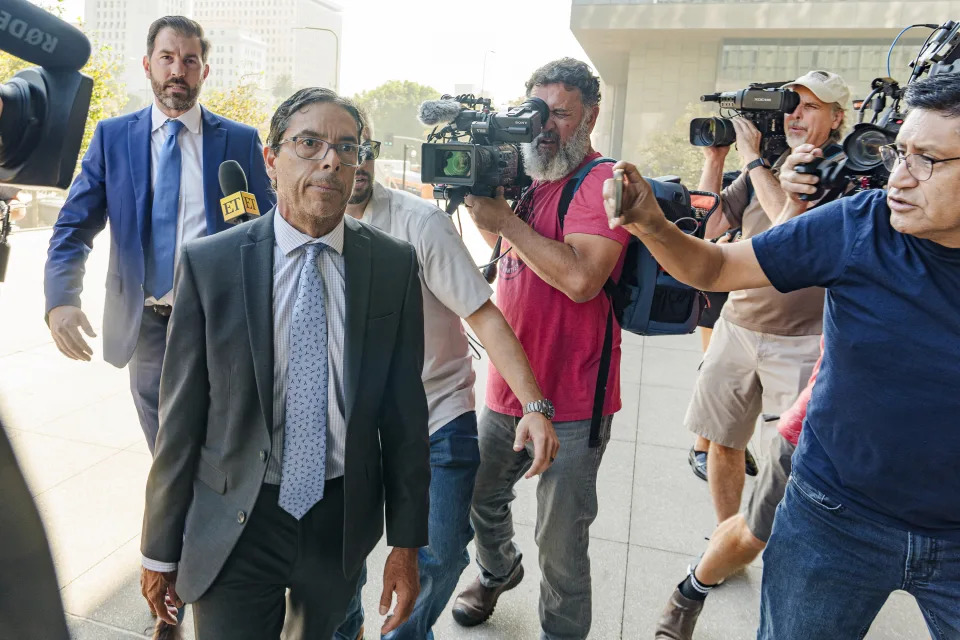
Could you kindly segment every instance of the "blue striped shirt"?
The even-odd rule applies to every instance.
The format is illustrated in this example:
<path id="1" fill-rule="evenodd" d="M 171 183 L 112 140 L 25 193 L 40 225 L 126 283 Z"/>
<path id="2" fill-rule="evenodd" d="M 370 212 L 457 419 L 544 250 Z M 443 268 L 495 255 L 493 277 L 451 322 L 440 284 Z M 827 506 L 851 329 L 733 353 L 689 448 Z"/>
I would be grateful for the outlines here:
<path id="1" fill-rule="evenodd" d="M 286 376 L 289 352 L 290 325 L 297 294 L 299 279 L 306 253 L 305 244 L 322 243 L 329 247 L 318 256 L 319 266 L 324 283 L 324 296 L 328 328 L 328 401 L 326 478 L 332 479 L 343 475 L 346 432 L 343 375 L 346 298 L 345 293 L 345 266 L 343 257 L 344 229 L 343 220 L 329 233 L 319 238 L 314 238 L 297 230 L 282 217 L 279 203 L 274 216 L 275 242 L 273 272 L 274 363 L 273 412 L 274 420 L 271 453 L 266 472 L 265 483 L 280 484 L 284 429 L 284 413 L 286 394 Z"/>

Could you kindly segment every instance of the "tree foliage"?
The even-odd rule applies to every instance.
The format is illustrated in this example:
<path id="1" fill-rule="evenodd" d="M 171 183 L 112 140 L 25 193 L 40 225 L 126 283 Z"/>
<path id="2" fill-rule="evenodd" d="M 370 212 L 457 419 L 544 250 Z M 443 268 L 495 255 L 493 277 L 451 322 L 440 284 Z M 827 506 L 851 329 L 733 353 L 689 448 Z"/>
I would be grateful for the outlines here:
<path id="1" fill-rule="evenodd" d="M 278 76 L 272 86 L 271 89 L 272 96 L 277 100 L 281 102 L 289 97 L 295 92 L 293 84 L 292 77 L 289 73 L 285 73 Z"/>
<path id="2" fill-rule="evenodd" d="M 419 106 L 423 101 L 437 99 L 441 94 L 436 89 L 410 81 L 399 81 L 395 80 L 384 83 L 373 89 L 356 94 L 353 99 L 371 118 L 374 124 L 376 136 L 382 140 L 389 134 L 420 139 L 424 139 L 430 128 L 419 123 L 417 117 Z M 403 141 L 397 141 L 393 147 L 383 147 L 381 157 L 402 157 Z"/>
<path id="3" fill-rule="evenodd" d="M 231 89 L 225 90 L 204 92 L 201 101 L 204 107 L 220 116 L 255 127 L 260 131 L 261 139 L 265 140 L 269 127 L 269 121 L 272 115 L 268 106 L 260 96 L 256 84 L 244 84 Z"/>
<path id="4" fill-rule="evenodd" d="M 693 118 L 718 115 L 698 104 L 689 104 L 680 118 L 676 120 L 672 127 L 654 136 L 634 150 L 635 163 L 643 175 L 653 177 L 668 175 L 680 176 L 684 185 L 692 189 L 696 189 L 704 162 L 704 157 L 701 149 L 690 144 L 689 139 L 690 122 Z M 725 170 L 730 171 L 740 168 L 740 159 L 734 147 L 726 157 Z"/>

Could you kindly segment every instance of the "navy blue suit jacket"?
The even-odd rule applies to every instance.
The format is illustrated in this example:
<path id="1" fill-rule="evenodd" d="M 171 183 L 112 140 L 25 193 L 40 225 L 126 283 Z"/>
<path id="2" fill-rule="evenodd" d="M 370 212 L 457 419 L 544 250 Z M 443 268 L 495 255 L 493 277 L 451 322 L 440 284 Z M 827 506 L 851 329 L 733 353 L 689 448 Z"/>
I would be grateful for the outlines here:
<path id="1" fill-rule="evenodd" d="M 119 368 L 129 362 L 136 347 L 145 297 L 143 286 L 145 269 L 144 248 L 149 241 L 151 206 L 151 107 L 134 113 L 105 120 L 99 123 L 54 228 L 45 269 L 45 312 L 62 305 L 81 306 L 80 297 L 85 263 L 95 236 L 110 222 L 111 247 L 106 284 L 106 293 L 102 332 L 104 359 Z M 256 196 L 261 211 L 267 211 L 274 205 L 275 197 L 266 174 L 258 132 L 252 127 L 222 118 L 202 108 L 203 183 L 208 235 L 230 228 L 220 213 L 219 165 L 227 159 L 237 160 L 247 176 L 250 192 Z"/>

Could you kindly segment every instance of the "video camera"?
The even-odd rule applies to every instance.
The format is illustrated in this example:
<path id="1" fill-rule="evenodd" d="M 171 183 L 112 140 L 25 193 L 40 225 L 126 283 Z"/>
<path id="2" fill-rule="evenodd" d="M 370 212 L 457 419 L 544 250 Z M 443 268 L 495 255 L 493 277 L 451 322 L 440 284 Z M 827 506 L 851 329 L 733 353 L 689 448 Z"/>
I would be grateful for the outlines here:
<path id="1" fill-rule="evenodd" d="M 475 97 L 472 93 L 455 96 L 444 95 L 438 100 L 422 102 L 418 119 L 425 125 L 436 125 L 421 149 L 421 182 L 435 185 L 434 198 L 449 200 L 448 211 L 455 210 L 466 195 L 494 196 L 498 187 L 503 187 L 506 199 L 516 199 L 532 181 L 524 172 L 519 144 L 532 142 L 540 133 L 549 115 L 549 109 L 544 101 L 535 97 L 528 98 L 519 106 L 510 108 L 503 114 L 491 111 L 491 100 Z"/>
<path id="2" fill-rule="evenodd" d="M 72 180 L 83 136 L 93 88 L 93 79 L 77 71 L 86 64 L 91 52 L 90 42 L 79 30 L 25 0 L 4 0 L 0 15 L 0 49 L 41 67 L 22 70 L 0 87 L 0 183 L 67 189 Z M 10 231 L 9 212 L 4 210 L 0 219 L 0 282 L 3 278 L 9 254 L 8 235 Z"/>
<path id="3" fill-rule="evenodd" d="M 799 197 L 807 201 L 820 199 L 827 190 L 843 191 L 852 184 L 851 194 L 867 189 L 886 187 L 890 172 L 884 167 L 879 148 L 894 142 L 905 117 L 900 104 L 907 86 L 926 73 L 933 76 L 943 73 L 960 73 L 960 22 L 948 21 L 941 25 L 931 24 L 913 25 L 904 29 L 891 45 L 891 51 L 906 30 L 915 27 L 925 27 L 933 30 L 910 65 L 912 71 L 904 88 L 891 77 L 876 78 L 871 84 L 871 91 L 858 108 L 858 122 L 843 141 L 841 149 L 816 161 L 796 167 L 797 172 L 819 176 L 815 194 L 804 194 Z M 868 109 L 875 114 L 869 122 L 864 122 Z M 887 109 L 887 99 L 893 100 Z"/>
<path id="4" fill-rule="evenodd" d="M 771 159 L 780 156 L 788 149 L 783 125 L 785 114 L 792 113 L 800 104 L 800 95 L 791 90 L 779 88 L 788 82 L 776 83 L 752 83 L 748 88 L 733 92 L 714 93 L 701 96 L 700 102 L 719 102 L 721 112 L 730 111 L 751 121 L 761 133 L 760 153 L 763 158 Z M 690 122 L 690 144 L 697 146 L 728 146 L 736 142 L 736 132 L 729 116 L 696 118 Z"/>

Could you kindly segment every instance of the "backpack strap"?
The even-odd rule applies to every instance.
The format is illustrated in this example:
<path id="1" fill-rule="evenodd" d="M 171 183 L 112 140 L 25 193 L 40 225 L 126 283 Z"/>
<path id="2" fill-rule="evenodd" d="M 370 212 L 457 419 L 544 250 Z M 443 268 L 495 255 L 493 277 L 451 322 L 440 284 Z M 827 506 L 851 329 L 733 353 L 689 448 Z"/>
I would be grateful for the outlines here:
<path id="1" fill-rule="evenodd" d="M 577 172 L 565 185 L 561 195 L 558 207 L 558 218 L 561 232 L 563 228 L 565 219 L 570 203 L 583 180 L 590 172 L 593 168 L 602 163 L 614 163 L 617 161 L 610 158 L 602 157 L 593 160 L 581 167 Z"/>
<path id="2" fill-rule="evenodd" d="M 589 448 L 596 448 L 601 444 L 600 429 L 603 408 L 606 392 L 612 352 L 613 311 L 611 302 L 608 309 L 604 339 L 602 348 L 597 381 L 595 389 L 589 441 Z M 617 162 L 611 158 L 601 157 L 593 160 L 581 167 L 577 172 L 565 185 L 561 195 L 558 207 L 558 215 L 559 225 L 562 232 L 566 214 L 574 196 L 583 180 L 593 168 L 602 163 L 612 163 Z M 615 290 L 615 284 L 608 278 L 603 289 L 604 293 L 610 297 Z"/>

